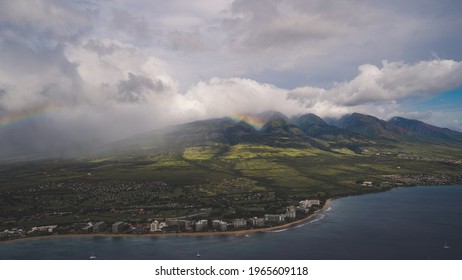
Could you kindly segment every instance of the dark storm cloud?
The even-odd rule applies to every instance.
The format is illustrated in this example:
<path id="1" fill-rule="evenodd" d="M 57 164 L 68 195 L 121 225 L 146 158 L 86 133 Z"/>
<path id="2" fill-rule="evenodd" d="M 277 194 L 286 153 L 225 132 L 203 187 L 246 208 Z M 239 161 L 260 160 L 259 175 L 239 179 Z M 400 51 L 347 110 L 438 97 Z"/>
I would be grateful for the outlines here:
<path id="1" fill-rule="evenodd" d="M 288 114 L 309 112 L 331 117 L 356 111 L 373 114 L 383 118 L 404 112 L 409 115 L 418 114 L 437 124 L 444 123 L 444 112 L 410 112 L 403 101 L 433 98 L 442 92 L 461 86 L 462 38 L 459 33 L 462 25 L 462 1 L 407 1 L 247 0 L 168 1 L 152 0 L 77 1 L 37 0 L 33 1 L 0 1 L 0 147 L 5 151 L 30 153 L 47 150 L 70 150 L 91 146 L 95 139 L 107 142 L 164 125 L 203 118 L 224 116 L 241 110 L 248 111 L 278 110 Z M 27 113 L 42 113 L 41 108 L 61 108 L 59 112 L 47 113 L 27 126 L 13 121 Z M 462 123 L 460 113 L 449 116 L 456 129 Z"/>
<path id="2" fill-rule="evenodd" d="M 151 79 L 140 75 L 136 75 L 132 73 L 128 73 L 128 79 L 120 82 L 118 86 L 118 99 L 123 102 L 136 103 L 141 103 L 147 101 L 146 95 L 161 93 L 165 90 L 163 83 L 160 80 L 154 81 Z"/>

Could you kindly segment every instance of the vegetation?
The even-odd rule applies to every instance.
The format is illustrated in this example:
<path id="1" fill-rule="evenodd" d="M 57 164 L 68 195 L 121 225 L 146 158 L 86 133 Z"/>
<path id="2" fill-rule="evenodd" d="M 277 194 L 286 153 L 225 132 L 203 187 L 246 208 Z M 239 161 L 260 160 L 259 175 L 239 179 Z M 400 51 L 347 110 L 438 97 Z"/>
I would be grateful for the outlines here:
<path id="1" fill-rule="evenodd" d="M 317 199 L 384 190 L 399 184 L 428 183 L 432 184 L 460 182 L 462 149 L 459 142 L 431 142 L 395 140 L 402 137 L 402 131 L 394 128 L 385 132 L 383 127 L 378 131 L 383 134 L 377 138 L 364 138 L 328 125 L 313 117 L 303 118 L 304 130 L 321 136 L 315 139 L 303 134 L 299 129 L 280 118 L 266 126 L 267 132 L 259 132 L 247 125 L 240 123 L 235 126 L 229 121 L 200 122 L 170 130 L 162 137 L 162 141 L 154 143 L 148 139 L 133 141 L 121 148 L 107 151 L 91 158 L 40 160 L 24 162 L 2 163 L 0 167 L 0 230 L 15 227 L 26 227 L 51 224 L 69 224 L 79 222 L 103 220 L 109 222 L 120 220 L 146 221 L 157 218 L 181 217 L 222 218 L 262 216 L 266 213 L 282 213 L 288 205 L 296 205 L 298 201 L 306 199 Z M 316 121 L 317 131 L 309 130 L 309 121 Z M 361 124 L 377 120 L 360 116 Z M 390 139 L 382 138 L 395 130 L 399 132 Z M 419 182 L 420 174 L 430 174 L 432 179 L 427 176 Z M 359 122 L 350 118 L 350 126 Z M 143 148 L 141 143 L 146 143 L 150 148 Z M 406 176 L 412 176 L 411 180 L 406 180 Z"/>

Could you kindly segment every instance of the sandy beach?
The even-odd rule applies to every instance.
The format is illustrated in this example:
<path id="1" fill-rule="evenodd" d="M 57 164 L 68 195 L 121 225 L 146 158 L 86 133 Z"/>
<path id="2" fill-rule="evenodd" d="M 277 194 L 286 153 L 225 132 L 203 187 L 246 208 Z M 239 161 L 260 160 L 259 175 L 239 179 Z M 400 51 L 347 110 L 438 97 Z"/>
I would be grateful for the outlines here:
<path id="1" fill-rule="evenodd" d="M 327 199 L 323 207 L 312 214 L 302 219 L 272 227 L 266 228 L 249 229 L 245 230 L 219 232 L 221 231 L 205 232 L 192 232 L 170 233 L 159 233 L 137 234 L 114 234 L 110 233 L 94 234 L 73 234 L 51 235 L 32 237 L 28 237 L 10 240 L 0 241 L 0 243 L 8 243 L 25 241 L 38 240 L 52 238 L 82 238 L 105 237 L 152 237 L 175 236 L 199 236 L 222 235 L 247 235 L 262 232 L 270 232 L 287 228 L 290 228 L 310 220 L 319 213 L 323 211 L 328 208 L 332 199 Z"/>

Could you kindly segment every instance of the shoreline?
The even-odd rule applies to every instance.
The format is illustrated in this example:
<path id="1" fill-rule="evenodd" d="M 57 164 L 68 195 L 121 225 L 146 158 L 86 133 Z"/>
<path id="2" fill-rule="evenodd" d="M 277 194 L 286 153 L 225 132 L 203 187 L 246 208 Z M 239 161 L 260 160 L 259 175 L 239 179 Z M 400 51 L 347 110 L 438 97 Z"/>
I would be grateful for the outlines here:
<path id="1" fill-rule="evenodd" d="M 242 235 L 246 235 L 258 233 L 271 232 L 283 229 L 290 228 L 308 221 L 314 218 L 318 214 L 326 210 L 329 206 L 333 198 L 327 198 L 322 208 L 318 210 L 306 217 L 298 220 L 283 224 L 267 228 L 250 229 L 233 231 L 226 231 L 222 232 L 218 231 L 210 232 L 192 232 L 170 233 L 157 233 L 135 234 L 131 234 L 127 233 L 123 234 L 106 233 L 97 234 L 93 233 L 89 234 L 73 234 L 51 235 L 28 237 L 8 240 L 0 241 L 0 244 L 13 243 L 18 242 L 38 240 L 46 239 L 61 238 L 83 238 L 106 237 L 157 237 L 180 236 L 197 236 Z"/>

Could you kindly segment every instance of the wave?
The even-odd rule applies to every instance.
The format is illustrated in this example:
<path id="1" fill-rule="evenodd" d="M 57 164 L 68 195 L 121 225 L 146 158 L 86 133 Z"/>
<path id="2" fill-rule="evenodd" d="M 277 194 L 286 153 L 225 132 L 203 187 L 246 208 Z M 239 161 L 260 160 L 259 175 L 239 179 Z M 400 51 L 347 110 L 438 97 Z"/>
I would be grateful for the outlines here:
<path id="1" fill-rule="evenodd" d="M 320 213 L 319 218 L 309 221 L 308 224 L 310 224 L 316 222 L 317 222 L 324 219 L 326 216 L 326 215 L 321 214 Z"/>
<path id="2" fill-rule="evenodd" d="M 282 229 L 272 231 L 269 232 L 273 233 L 277 233 L 282 232 L 289 230 L 286 228 Z"/>

